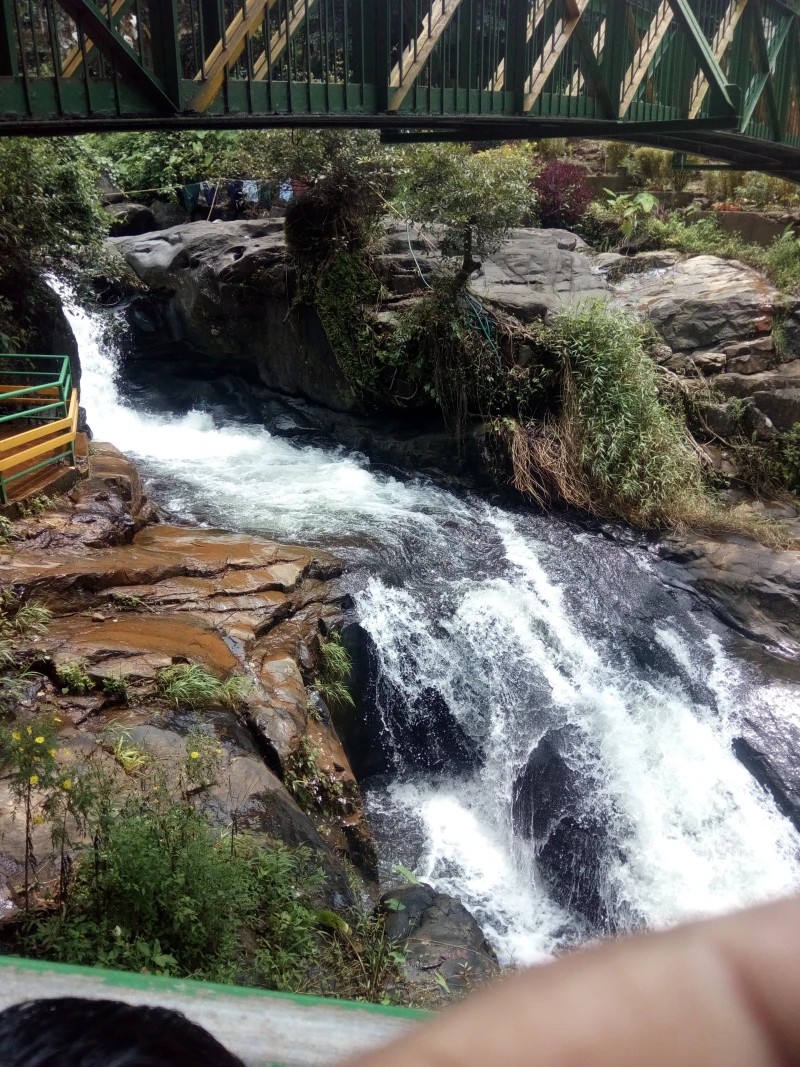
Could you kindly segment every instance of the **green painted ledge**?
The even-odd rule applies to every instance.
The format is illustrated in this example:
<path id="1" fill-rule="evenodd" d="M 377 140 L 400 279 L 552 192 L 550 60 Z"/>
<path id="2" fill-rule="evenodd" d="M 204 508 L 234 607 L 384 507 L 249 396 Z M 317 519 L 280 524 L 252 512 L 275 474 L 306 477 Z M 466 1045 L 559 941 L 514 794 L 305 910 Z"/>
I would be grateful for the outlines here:
<path id="1" fill-rule="evenodd" d="M 128 1003 L 157 1005 L 177 1009 L 209 1031 L 251 1067 L 323 1067 L 395 1039 L 430 1017 L 430 1013 L 406 1008 L 362 1003 L 94 968 L 65 965 L 0 955 L 0 1009 L 25 1000 L 40 997 L 75 996 L 124 1000 Z"/>

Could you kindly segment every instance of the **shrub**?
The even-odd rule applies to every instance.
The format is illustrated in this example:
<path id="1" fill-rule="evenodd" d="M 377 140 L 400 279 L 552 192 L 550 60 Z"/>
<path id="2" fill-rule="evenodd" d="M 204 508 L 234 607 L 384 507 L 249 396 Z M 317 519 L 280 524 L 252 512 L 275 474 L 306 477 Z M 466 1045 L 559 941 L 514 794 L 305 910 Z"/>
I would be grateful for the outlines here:
<path id="1" fill-rule="evenodd" d="M 94 688 L 94 683 L 86 671 L 85 661 L 77 660 L 62 664 L 55 669 L 64 694 L 74 694 L 81 695 L 86 693 Z"/>
<path id="2" fill-rule="evenodd" d="M 563 228 L 570 229 L 575 227 L 584 215 L 594 197 L 593 192 L 586 182 L 586 175 L 582 168 L 574 164 L 554 160 L 548 163 L 536 177 L 533 184 L 538 198 L 536 208 L 537 219 L 542 227 Z"/>
<path id="3" fill-rule="evenodd" d="M 531 474 L 533 495 L 546 499 L 550 492 L 547 479 L 565 501 L 596 514 L 612 514 L 646 525 L 673 524 L 687 496 L 701 493 L 700 464 L 687 444 L 680 420 L 659 400 L 655 367 L 644 350 L 642 328 L 631 317 L 609 311 L 598 304 L 559 314 L 552 325 L 540 328 L 540 342 L 556 355 L 562 376 L 562 411 L 539 431 L 533 430 L 517 448 L 530 447 L 529 463 L 521 468 Z"/>
<path id="4" fill-rule="evenodd" d="M 160 670 L 157 677 L 157 688 L 161 696 L 173 703 L 177 707 L 200 708 L 219 705 L 235 708 L 247 695 L 250 689 L 250 681 L 245 677 L 233 675 L 224 682 L 220 682 L 204 668 L 196 664 L 181 664 Z"/>
<path id="5" fill-rule="evenodd" d="M 319 765 L 321 751 L 318 745 L 307 736 L 303 736 L 296 750 L 288 758 L 284 778 L 284 782 L 299 804 L 307 811 L 336 809 L 341 810 L 340 804 L 344 796 L 342 784 L 333 776 L 322 771 Z"/>
<path id="6" fill-rule="evenodd" d="M 36 138 L 9 137 L 0 139 L 0 172 L 3 176 L 0 197 L 0 351 L 22 351 L 40 324 L 36 319 L 41 309 L 38 279 L 45 270 L 73 277 L 78 264 L 89 262 L 99 251 L 108 226 L 108 217 L 102 209 L 96 185 L 99 171 L 92 153 L 80 138 Z"/>
<path id="7" fill-rule="evenodd" d="M 128 699 L 128 690 L 126 678 L 121 673 L 104 677 L 102 684 L 103 691 L 110 699 L 121 704 L 127 703 Z"/>
<path id="8" fill-rule="evenodd" d="M 608 174 L 616 174 L 618 170 L 623 168 L 633 152 L 633 146 L 626 142 L 608 142 L 605 147 L 605 169 Z"/>

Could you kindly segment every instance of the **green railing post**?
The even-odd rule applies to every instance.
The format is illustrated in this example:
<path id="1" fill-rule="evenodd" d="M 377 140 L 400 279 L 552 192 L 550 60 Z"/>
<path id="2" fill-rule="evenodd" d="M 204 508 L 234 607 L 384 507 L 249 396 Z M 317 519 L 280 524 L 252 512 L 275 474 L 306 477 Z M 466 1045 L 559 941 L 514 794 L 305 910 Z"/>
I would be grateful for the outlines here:
<path id="1" fill-rule="evenodd" d="M 0 5 L 0 77 L 16 77 L 18 73 L 17 40 L 14 13 L 12 7 L 12 0 Z"/>
<path id="2" fill-rule="evenodd" d="M 391 68 L 390 19 L 390 3 L 373 0 L 369 7 L 374 8 L 374 13 L 372 17 L 374 24 L 375 76 L 376 104 L 377 112 L 387 112 L 389 103 Z"/>
<path id="3" fill-rule="evenodd" d="M 622 87 L 628 60 L 628 50 L 626 46 L 629 36 L 628 18 L 630 6 L 626 0 L 609 0 L 607 7 L 607 21 L 604 47 L 600 62 L 601 71 L 615 114 L 618 118 L 622 92 Z"/>
<path id="4" fill-rule="evenodd" d="M 182 106 L 181 95 L 182 69 L 179 34 L 180 27 L 177 0 L 159 0 L 149 4 L 151 40 L 154 72 L 163 84 L 166 92 L 173 102 L 176 110 L 180 111 Z M 211 42 L 206 38 L 206 49 L 210 51 L 216 41 Z"/>
<path id="5" fill-rule="evenodd" d="M 513 93 L 513 113 L 521 116 L 524 112 L 525 82 L 530 72 L 527 68 L 527 29 L 530 0 L 508 0 L 507 6 L 506 25 L 505 89 Z"/>

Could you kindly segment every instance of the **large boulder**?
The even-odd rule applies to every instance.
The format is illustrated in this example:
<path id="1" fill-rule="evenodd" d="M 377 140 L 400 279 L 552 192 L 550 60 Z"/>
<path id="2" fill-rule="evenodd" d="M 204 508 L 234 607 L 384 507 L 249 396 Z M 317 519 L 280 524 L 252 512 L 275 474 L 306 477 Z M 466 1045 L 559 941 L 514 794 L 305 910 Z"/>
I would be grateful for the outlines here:
<path id="1" fill-rule="evenodd" d="M 664 253 L 659 253 L 659 267 L 640 272 L 632 270 L 617 284 L 614 301 L 617 306 L 629 307 L 645 315 L 673 350 L 684 353 L 700 350 L 716 350 L 733 343 L 768 337 L 778 321 L 782 321 L 787 334 L 793 339 L 800 319 L 800 304 L 790 302 L 756 271 L 740 263 L 706 255 L 683 259 L 675 254 L 665 260 Z M 646 258 L 636 257 L 642 260 L 637 266 L 648 265 Z"/>
<path id="2" fill-rule="evenodd" d="M 357 402 L 330 346 L 315 309 L 305 305 L 293 307 L 294 267 L 287 253 L 282 220 L 270 219 L 232 222 L 201 222 L 174 227 L 141 237 L 112 238 L 110 244 L 149 288 L 169 297 L 169 313 L 158 315 L 149 334 L 143 320 L 148 310 L 140 308 L 133 327 L 144 330 L 146 343 L 150 348 L 159 340 L 183 340 L 230 370 L 238 366 L 251 378 L 253 363 L 262 382 L 271 389 L 291 395 L 299 395 L 338 410 L 351 410 Z"/>
<path id="3" fill-rule="evenodd" d="M 752 398 L 753 404 L 762 415 L 767 418 L 777 431 L 789 431 L 800 419 L 800 358 L 772 370 L 766 370 L 759 373 L 727 373 L 716 376 L 714 383 L 716 390 L 727 398 L 735 397 L 742 400 Z"/>
<path id="4" fill-rule="evenodd" d="M 490 978 L 500 970 L 496 956 L 475 919 L 460 901 L 423 883 L 404 886 L 385 893 L 381 900 L 387 936 L 404 948 L 406 974 L 414 986 L 434 992 L 444 989 L 435 979 L 439 974 L 452 992 L 461 991 Z"/>
<path id="5" fill-rule="evenodd" d="M 580 237 L 567 231 L 554 229 L 517 228 L 510 231 L 508 238 L 496 252 L 484 259 L 480 270 L 471 280 L 471 288 L 477 296 L 524 322 L 530 322 L 586 301 L 609 299 L 608 286 L 587 253 L 588 247 Z"/>
<path id="6" fill-rule="evenodd" d="M 130 202 L 109 204 L 105 209 L 110 218 L 109 232 L 112 237 L 120 237 L 141 235 L 158 228 L 152 210 L 146 205 Z"/>

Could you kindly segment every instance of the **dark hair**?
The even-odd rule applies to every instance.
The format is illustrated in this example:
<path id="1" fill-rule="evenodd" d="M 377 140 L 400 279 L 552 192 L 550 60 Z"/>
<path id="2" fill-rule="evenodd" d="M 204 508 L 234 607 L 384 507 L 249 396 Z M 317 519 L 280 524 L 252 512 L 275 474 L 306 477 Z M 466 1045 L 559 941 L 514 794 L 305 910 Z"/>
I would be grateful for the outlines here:
<path id="1" fill-rule="evenodd" d="M 67 997 L 31 1001 L 15 1005 L 0 1013 L 0 1064 L 4 1067 L 243 1067 L 242 1061 L 230 1053 L 210 1034 L 178 1012 L 158 1007 L 138 1006 L 107 1000 L 93 1000 Z"/>

